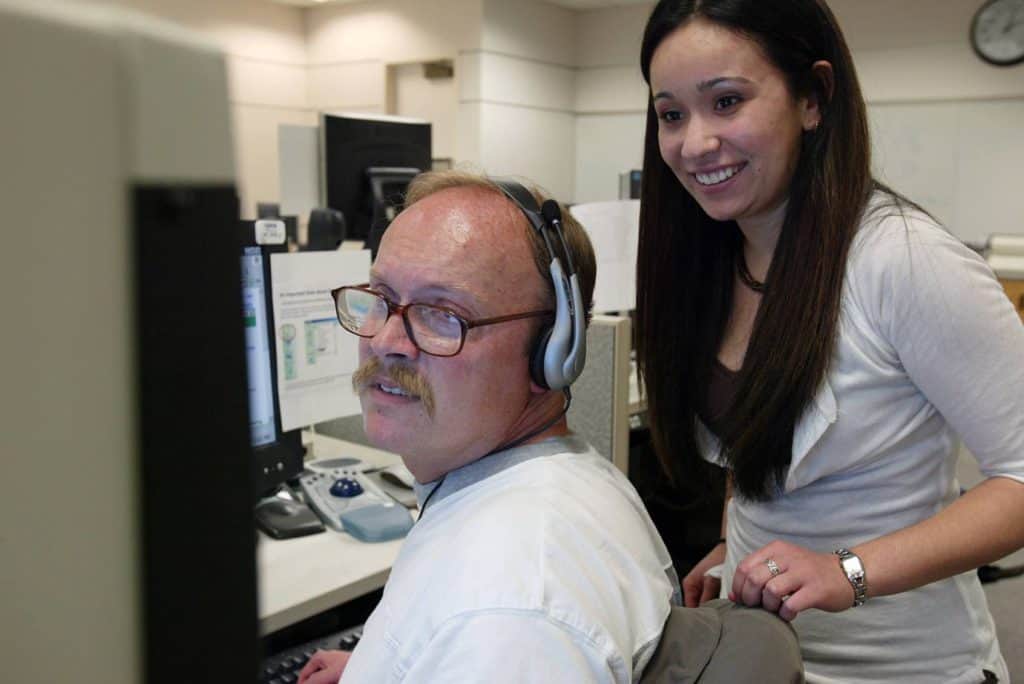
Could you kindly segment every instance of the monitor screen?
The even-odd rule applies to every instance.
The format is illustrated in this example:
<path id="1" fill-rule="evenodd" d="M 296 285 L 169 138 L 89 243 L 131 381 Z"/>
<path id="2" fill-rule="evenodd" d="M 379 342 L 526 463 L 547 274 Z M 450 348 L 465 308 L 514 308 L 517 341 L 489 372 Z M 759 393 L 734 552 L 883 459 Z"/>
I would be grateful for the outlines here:
<path id="1" fill-rule="evenodd" d="M 273 353 L 271 348 L 267 306 L 267 284 L 264 278 L 264 261 L 262 250 L 255 246 L 246 246 L 241 261 L 242 298 L 248 385 L 248 402 L 250 414 L 250 440 L 253 447 L 268 445 L 277 439 L 276 417 L 277 413 L 274 400 L 273 379 L 271 362 Z"/>
<path id="2" fill-rule="evenodd" d="M 374 209 L 373 195 L 367 170 L 374 167 L 396 167 L 426 170 L 431 169 L 431 126 L 429 122 L 397 117 L 338 115 L 323 115 L 322 124 L 324 173 L 327 205 L 342 212 L 346 222 L 347 238 L 366 241 L 373 227 Z"/>
<path id="3" fill-rule="evenodd" d="M 276 382 L 276 356 L 270 273 L 270 254 L 287 250 L 285 245 L 255 245 L 255 229 L 253 221 L 241 221 L 242 244 L 240 256 L 241 270 L 241 312 L 243 317 L 249 417 L 249 438 L 253 450 L 256 496 L 260 497 L 270 492 L 287 480 L 297 477 L 302 471 L 302 457 L 301 436 L 298 430 L 286 431 L 282 430 L 278 388 Z"/>

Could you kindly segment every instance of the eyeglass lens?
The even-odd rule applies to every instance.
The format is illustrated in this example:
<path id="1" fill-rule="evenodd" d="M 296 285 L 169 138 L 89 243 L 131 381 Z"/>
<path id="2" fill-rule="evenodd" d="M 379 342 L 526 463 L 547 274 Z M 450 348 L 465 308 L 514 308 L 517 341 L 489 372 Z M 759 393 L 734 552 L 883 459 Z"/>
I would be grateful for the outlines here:
<path id="1" fill-rule="evenodd" d="M 444 310 L 426 304 L 412 304 L 405 308 L 403 313 L 414 344 L 423 351 L 431 354 L 448 355 L 456 353 L 462 345 L 463 326 L 458 317 Z M 355 334 L 365 337 L 373 337 L 383 329 L 391 309 L 387 300 L 381 295 L 363 289 L 345 288 L 340 291 L 336 301 L 339 320 L 343 327 Z"/>

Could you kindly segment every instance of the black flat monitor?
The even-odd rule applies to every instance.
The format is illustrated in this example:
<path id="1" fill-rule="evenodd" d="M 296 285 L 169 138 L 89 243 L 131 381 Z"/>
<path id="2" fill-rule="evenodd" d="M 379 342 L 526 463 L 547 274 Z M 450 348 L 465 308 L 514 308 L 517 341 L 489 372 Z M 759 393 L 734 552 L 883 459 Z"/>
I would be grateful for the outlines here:
<path id="1" fill-rule="evenodd" d="M 246 358 L 249 414 L 249 437 L 253 452 L 255 492 L 258 498 L 272 492 L 285 481 L 298 477 L 304 467 L 300 430 L 283 431 L 281 425 L 277 381 L 276 337 L 271 293 L 270 254 L 287 252 L 286 245 L 257 245 L 255 239 L 255 227 L 253 221 L 240 221 L 241 243 L 241 286 Z"/>
<path id="2" fill-rule="evenodd" d="M 410 182 L 422 170 L 412 167 L 370 167 L 366 171 L 370 186 L 370 200 L 372 204 L 372 218 L 370 230 L 365 240 L 365 246 L 375 256 L 382 236 L 387 227 L 404 205 L 406 191 Z"/>
<path id="3" fill-rule="evenodd" d="M 368 170 L 382 167 L 417 172 L 431 168 L 431 124 L 427 122 L 397 117 L 338 115 L 324 115 L 321 124 L 327 205 L 342 212 L 345 218 L 348 239 L 367 240 L 374 226 L 374 195 Z M 393 196 L 395 184 L 391 183 L 387 193 Z M 383 220 L 378 207 L 378 225 Z"/>

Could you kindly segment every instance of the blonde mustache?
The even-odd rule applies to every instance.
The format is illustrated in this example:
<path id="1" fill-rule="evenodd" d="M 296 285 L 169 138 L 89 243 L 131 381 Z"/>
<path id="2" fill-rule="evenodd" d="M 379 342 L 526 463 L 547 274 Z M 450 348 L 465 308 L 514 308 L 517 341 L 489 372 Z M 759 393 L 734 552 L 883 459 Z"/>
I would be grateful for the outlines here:
<path id="1" fill-rule="evenodd" d="M 352 386 L 355 394 L 362 394 L 371 384 L 371 379 L 375 376 L 383 376 L 393 382 L 396 387 L 409 394 L 418 397 L 428 417 L 433 418 L 435 405 L 432 389 L 428 382 L 414 370 L 406 365 L 398 364 L 386 366 L 376 357 L 371 357 L 359 367 L 352 377 Z"/>

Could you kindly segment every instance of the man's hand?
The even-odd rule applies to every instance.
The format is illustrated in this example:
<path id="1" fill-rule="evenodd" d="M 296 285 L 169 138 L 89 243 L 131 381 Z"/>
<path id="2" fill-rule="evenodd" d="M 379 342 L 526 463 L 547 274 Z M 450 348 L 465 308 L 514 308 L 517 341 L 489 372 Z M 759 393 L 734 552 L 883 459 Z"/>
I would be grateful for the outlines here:
<path id="1" fill-rule="evenodd" d="M 324 651 L 316 651 L 299 673 L 298 684 L 337 684 L 344 670 L 351 655 L 351 651 Z"/>

